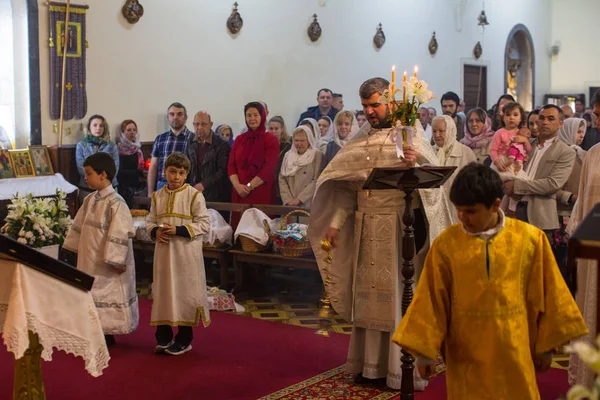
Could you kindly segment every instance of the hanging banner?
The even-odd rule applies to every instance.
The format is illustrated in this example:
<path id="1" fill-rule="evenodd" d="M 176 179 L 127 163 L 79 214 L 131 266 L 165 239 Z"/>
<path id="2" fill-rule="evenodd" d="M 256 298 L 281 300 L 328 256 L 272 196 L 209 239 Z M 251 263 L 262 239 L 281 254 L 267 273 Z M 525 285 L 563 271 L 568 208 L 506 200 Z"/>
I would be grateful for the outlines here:
<path id="1" fill-rule="evenodd" d="M 86 79 L 86 24 L 85 19 L 88 7 L 87 5 L 70 5 L 69 22 L 65 28 L 66 7 L 65 3 L 57 3 L 49 2 L 49 19 L 50 37 L 49 41 L 50 51 L 50 113 L 51 119 L 56 120 L 60 119 L 60 111 L 62 84 L 63 50 L 66 41 L 66 60 L 64 120 L 83 119 L 87 112 Z"/>

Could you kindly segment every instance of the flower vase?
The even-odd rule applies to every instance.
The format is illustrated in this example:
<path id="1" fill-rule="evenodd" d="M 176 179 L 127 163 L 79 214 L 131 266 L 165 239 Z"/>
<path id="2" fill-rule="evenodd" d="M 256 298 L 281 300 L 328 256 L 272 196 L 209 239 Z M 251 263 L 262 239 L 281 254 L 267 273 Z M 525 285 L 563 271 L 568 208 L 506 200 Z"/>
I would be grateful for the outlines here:
<path id="1" fill-rule="evenodd" d="M 39 248 L 35 249 L 45 254 L 46 255 L 55 259 L 58 259 L 59 255 L 59 247 L 61 247 L 57 244 L 54 245 L 46 246 Z"/>

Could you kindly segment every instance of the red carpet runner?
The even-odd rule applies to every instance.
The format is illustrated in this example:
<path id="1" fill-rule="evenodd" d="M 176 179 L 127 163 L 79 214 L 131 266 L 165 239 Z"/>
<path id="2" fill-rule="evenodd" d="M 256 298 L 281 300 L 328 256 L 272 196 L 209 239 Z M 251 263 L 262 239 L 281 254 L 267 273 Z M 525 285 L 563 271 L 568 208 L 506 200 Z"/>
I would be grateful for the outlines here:
<path id="1" fill-rule="evenodd" d="M 187 400 L 247 400 L 256 399 L 324 372 L 344 363 L 349 339 L 349 335 L 333 334 L 329 339 L 318 336 L 310 329 L 217 312 L 211 313 L 212 323 L 208 328 L 194 329 L 193 351 L 177 357 L 154 354 L 154 329 L 149 324 L 151 301 L 140 298 L 140 325 L 134 334 L 116 337 L 117 345 L 110 349 L 111 358 L 109 366 L 99 378 L 93 378 L 85 372 L 83 360 L 61 352 L 54 352 L 52 362 L 43 362 L 43 375 L 48 400 L 110 400 L 133 399 L 164 400 L 168 399 Z M 7 400 L 12 398 L 13 367 L 12 355 L 3 348 L 0 353 L 0 399 Z"/>
<path id="2" fill-rule="evenodd" d="M 135 333 L 117 338 L 117 345 L 110 350 L 111 356 L 109 367 L 100 378 L 93 378 L 84 371 L 83 360 L 56 351 L 52 362 L 43 362 L 43 373 L 48 400 L 99 400 L 144 399 L 161 400 L 165 399 L 192 400 L 254 400 L 264 396 L 268 399 L 347 399 L 349 391 L 359 398 L 396 399 L 398 394 L 386 392 L 382 388 L 356 387 L 351 384 L 351 377 L 336 368 L 345 362 L 349 335 L 334 334 L 328 339 L 318 336 L 310 329 L 217 312 L 211 313 L 212 323 L 208 329 L 194 329 L 193 351 L 178 357 L 154 354 L 154 329 L 149 326 L 150 300 L 140 299 L 141 324 Z M 538 376 L 542 399 L 555 400 L 568 390 L 566 371 L 553 369 L 550 373 Z M 13 362 L 11 354 L 0 350 L 0 399 L 12 399 Z M 416 400 L 445 399 L 445 378 L 441 376 L 433 381 L 427 391 L 416 395 Z"/>

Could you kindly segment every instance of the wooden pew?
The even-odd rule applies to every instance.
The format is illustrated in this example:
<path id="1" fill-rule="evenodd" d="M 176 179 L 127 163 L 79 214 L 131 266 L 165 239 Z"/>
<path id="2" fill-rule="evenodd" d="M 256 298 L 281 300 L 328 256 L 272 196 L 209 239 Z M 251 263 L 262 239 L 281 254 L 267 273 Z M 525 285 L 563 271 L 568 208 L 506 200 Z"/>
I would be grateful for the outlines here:
<path id="1" fill-rule="evenodd" d="M 242 249 L 240 245 L 236 243 L 233 248 L 229 252 L 233 257 L 233 264 L 236 275 L 235 289 L 239 291 L 243 286 L 243 274 L 245 265 L 277 266 L 294 268 L 299 269 L 318 270 L 318 266 L 313 253 L 307 256 L 299 257 L 287 257 L 273 252 L 271 248 L 265 252 L 247 252 Z M 265 205 L 259 204 L 257 205 L 252 205 L 251 208 L 256 208 L 268 215 L 282 217 L 295 210 L 301 210 L 309 212 L 308 208 L 284 206 L 278 205 Z"/>

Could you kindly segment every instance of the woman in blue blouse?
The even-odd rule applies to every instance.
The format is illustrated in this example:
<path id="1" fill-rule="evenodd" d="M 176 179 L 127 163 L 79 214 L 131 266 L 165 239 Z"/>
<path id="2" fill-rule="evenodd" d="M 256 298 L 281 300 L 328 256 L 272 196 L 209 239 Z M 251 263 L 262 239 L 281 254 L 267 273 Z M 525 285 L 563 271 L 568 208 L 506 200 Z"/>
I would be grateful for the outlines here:
<path id="1" fill-rule="evenodd" d="M 119 167 L 119 155 L 117 146 L 115 142 L 111 140 L 108 125 L 105 118 L 100 115 L 94 115 L 89 118 L 87 126 L 87 131 L 85 137 L 77 144 L 76 151 L 76 162 L 80 178 L 79 185 L 81 198 L 94 191 L 87 186 L 85 179 L 85 174 L 83 164 L 86 158 L 93 154 L 100 152 L 104 152 L 110 154 L 114 159 L 118 173 Z M 111 184 L 116 188 L 118 183 L 116 175 Z"/>

